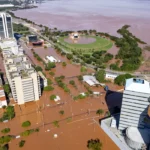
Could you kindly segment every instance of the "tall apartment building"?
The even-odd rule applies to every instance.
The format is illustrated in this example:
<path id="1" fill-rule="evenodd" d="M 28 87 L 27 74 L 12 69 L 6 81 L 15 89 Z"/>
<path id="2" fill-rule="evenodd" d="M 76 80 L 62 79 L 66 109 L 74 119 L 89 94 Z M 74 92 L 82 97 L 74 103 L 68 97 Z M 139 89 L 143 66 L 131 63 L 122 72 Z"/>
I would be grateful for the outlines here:
<path id="1" fill-rule="evenodd" d="M 144 123 L 143 121 L 144 119 L 147 115 L 148 107 L 150 103 L 150 83 L 147 81 L 142 79 L 138 79 L 130 78 L 132 79 L 127 79 L 126 82 L 125 89 L 123 94 L 123 98 L 121 111 L 119 125 L 119 129 L 122 130 L 126 129 L 126 128 L 131 126 L 134 127 L 142 128 L 144 127 Z"/>
<path id="2" fill-rule="evenodd" d="M 13 97 L 15 101 L 19 104 L 23 104 L 26 102 L 39 100 L 39 98 L 41 95 L 40 81 L 39 76 L 30 63 L 27 59 L 25 55 L 20 56 L 14 55 L 5 55 L 4 58 L 4 65 L 6 73 L 7 78 L 10 85 Z"/>
<path id="3" fill-rule="evenodd" d="M 13 29 L 12 22 L 12 18 L 9 14 L 5 13 L 0 13 L 0 36 L 2 39 L 5 38 L 12 38 L 13 36 Z"/>

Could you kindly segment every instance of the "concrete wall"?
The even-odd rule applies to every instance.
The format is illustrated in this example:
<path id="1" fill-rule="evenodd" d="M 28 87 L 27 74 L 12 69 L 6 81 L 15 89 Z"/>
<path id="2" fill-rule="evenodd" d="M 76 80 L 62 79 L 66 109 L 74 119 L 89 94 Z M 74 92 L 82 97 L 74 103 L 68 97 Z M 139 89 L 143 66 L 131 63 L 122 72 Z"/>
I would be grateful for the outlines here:
<path id="1" fill-rule="evenodd" d="M 121 150 L 129 150 L 129 147 L 128 147 L 121 141 L 120 140 L 108 127 L 105 123 L 103 119 L 101 122 L 101 127 L 104 131 L 113 141 L 120 149 Z"/>

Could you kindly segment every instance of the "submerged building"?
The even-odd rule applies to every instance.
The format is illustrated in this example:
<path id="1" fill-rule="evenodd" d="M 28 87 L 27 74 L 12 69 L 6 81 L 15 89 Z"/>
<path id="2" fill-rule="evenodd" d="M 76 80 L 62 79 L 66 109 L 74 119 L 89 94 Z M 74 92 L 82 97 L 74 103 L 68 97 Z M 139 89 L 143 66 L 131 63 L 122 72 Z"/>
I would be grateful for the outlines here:
<path id="1" fill-rule="evenodd" d="M 5 38 L 12 38 L 13 36 L 13 29 L 12 22 L 12 18 L 9 14 L 5 13 L 0 13 L 0 38 L 4 39 Z"/>
<path id="2" fill-rule="evenodd" d="M 20 56 L 12 55 L 5 55 L 4 58 L 4 65 L 8 81 L 11 88 L 12 94 L 15 101 L 16 102 L 19 104 L 23 104 L 27 102 L 39 100 L 39 98 L 41 95 L 40 81 L 39 76 L 28 60 L 25 55 Z"/>
<path id="3" fill-rule="evenodd" d="M 127 79 L 126 82 L 125 89 L 123 95 L 121 111 L 119 125 L 119 130 L 123 130 L 131 126 L 134 127 L 143 128 L 144 126 L 144 119 L 147 115 L 150 98 L 150 83 L 147 81 L 142 79 L 130 78 L 132 79 Z"/>

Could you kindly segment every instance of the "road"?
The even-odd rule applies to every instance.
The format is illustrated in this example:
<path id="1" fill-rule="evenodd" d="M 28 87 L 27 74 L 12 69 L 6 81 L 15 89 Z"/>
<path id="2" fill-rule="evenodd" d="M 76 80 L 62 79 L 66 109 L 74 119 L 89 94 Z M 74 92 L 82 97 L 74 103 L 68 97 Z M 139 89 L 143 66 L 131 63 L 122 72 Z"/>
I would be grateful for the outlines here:
<path id="1" fill-rule="evenodd" d="M 21 21 L 15 18 L 14 20 L 13 18 L 14 23 L 18 23 L 16 24 L 20 23 L 23 24 L 23 25 L 28 27 L 33 34 L 35 34 L 39 36 L 49 43 L 50 43 L 53 48 L 55 45 L 53 42 L 46 37 L 42 35 L 38 32 L 38 29 L 33 27 L 29 24 L 25 23 L 27 22 Z M 135 72 L 133 73 L 129 72 L 131 75 L 141 78 L 145 79 L 149 81 L 150 81 L 150 73 L 144 74 L 141 72 Z M 125 74 L 128 72 L 119 71 L 115 71 L 108 68 L 105 69 L 106 73 L 121 75 L 119 74 Z M 86 64 L 87 67 L 91 67 L 89 68 L 95 69 L 95 66 L 90 64 Z M 61 50 L 66 53 L 67 53 L 67 51 L 63 49 Z M 76 58 L 76 56 L 73 57 Z"/>

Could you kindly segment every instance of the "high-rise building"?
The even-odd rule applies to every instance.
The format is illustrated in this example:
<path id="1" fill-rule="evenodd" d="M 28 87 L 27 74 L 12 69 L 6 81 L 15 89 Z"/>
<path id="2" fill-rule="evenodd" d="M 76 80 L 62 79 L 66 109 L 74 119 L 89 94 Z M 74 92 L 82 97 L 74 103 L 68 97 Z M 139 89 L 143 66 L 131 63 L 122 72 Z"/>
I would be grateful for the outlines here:
<path id="1" fill-rule="evenodd" d="M 143 128 L 144 126 L 144 119 L 147 115 L 148 107 L 150 103 L 150 83 L 147 81 L 142 79 L 138 79 L 132 78 L 131 79 L 127 79 L 126 82 L 125 89 L 123 94 L 123 98 L 121 110 L 119 125 L 119 129 L 122 130 L 123 130 L 131 126 L 134 127 Z"/>
<path id="2" fill-rule="evenodd" d="M 27 102 L 39 100 L 39 98 L 41 95 L 40 81 L 39 76 L 35 70 L 32 66 L 25 55 L 20 56 L 14 55 L 5 55 L 4 58 L 4 65 L 6 73 L 7 78 L 9 83 L 14 100 L 19 104 L 23 104 Z"/>
<path id="3" fill-rule="evenodd" d="M 12 18 L 9 14 L 5 13 L 0 13 L 0 38 L 3 38 L 1 39 L 6 38 L 12 38 L 13 36 L 13 31 L 12 22 Z"/>

